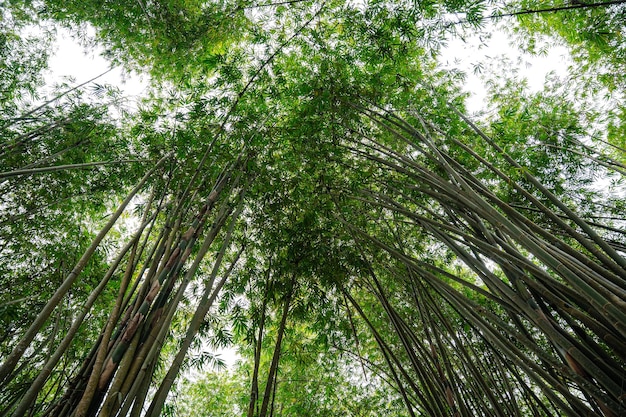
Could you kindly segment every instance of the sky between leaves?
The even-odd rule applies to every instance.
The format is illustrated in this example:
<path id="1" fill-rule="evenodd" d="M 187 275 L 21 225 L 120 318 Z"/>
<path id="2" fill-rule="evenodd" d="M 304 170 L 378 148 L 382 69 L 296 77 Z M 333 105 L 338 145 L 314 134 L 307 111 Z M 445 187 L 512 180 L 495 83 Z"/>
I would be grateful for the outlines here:
<path id="1" fill-rule="evenodd" d="M 503 30 L 502 25 L 488 24 L 483 31 L 483 35 L 473 34 L 463 39 L 459 38 L 451 39 L 440 55 L 439 61 L 444 69 L 464 72 L 466 79 L 463 87 L 471 94 L 467 101 L 467 107 L 470 112 L 479 112 L 485 109 L 485 101 L 486 93 L 484 76 L 494 69 L 495 64 L 505 58 L 511 66 L 512 72 L 517 72 L 519 76 L 527 80 L 530 91 L 540 91 L 544 86 L 546 75 L 553 73 L 558 76 L 566 76 L 571 60 L 565 47 L 554 44 L 545 44 L 541 54 L 532 55 L 527 53 L 522 53 L 518 47 L 512 44 L 513 40 L 509 34 Z M 62 81 L 68 77 L 73 78 L 78 84 L 101 74 L 109 69 L 109 62 L 100 56 L 100 50 L 94 50 L 92 45 L 87 49 L 81 46 L 65 29 L 59 28 L 55 51 L 49 62 L 49 76 L 45 79 L 49 85 Z M 133 98 L 139 97 L 146 91 L 148 74 L 126 73 L 118 66 L 93 82 L 100 84 L 110 84 L 123 90 L 126 97 Z"/>

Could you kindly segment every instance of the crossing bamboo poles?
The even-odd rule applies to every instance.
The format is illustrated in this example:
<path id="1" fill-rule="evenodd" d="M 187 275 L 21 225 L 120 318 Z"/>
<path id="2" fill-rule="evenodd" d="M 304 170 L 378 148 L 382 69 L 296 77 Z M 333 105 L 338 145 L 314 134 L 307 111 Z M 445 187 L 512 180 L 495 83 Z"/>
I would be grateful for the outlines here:
<path id="1" fill-rule="evenodd" d="M 362 245 L 374 245 L 421 278 L 483 335 L 491 335 L 485 342 L 520 356 L 514 362 L 543 389 L 555 408 L 573 416 L 590 412 L 590 408 L 607 416 L 619 415 L 623 410 L 625 373 L 622 354 L 626 319 L 624 259 L 588 223 L 512 159 L 491 139 L 466 117 L 457 113 L 458 117 L 481 139 L 515 169 L 523 173 L 533 189 L 552 203 L 560 212 L 554 212 L 524 187 L 455 138 L 446 137 L 442 130 L 428 129 L 418 115 L 412 114 L 414 125 L 394 114 L 371 107 L 350 103 L 387 136 L 385 140 L 353 130 L 354 137 L 342 145 L 359 160 L 394 172 L 390 179 L 350 194 L 350 199 L 395 215 L 388 223 L 388 232 L 373 234 L 344 219 L 340 219 Z M 541 357 L 551 374 L 525 364 L 526 353 L 516 348 L 506 347 L 491 327 L 511 330 L 502 322 L 487 322 L 466 304 L 474 302 L 443 282 L 443 278 L 453 280 L 482 297 L 487 297 L 501 306 L 518 329 L 526 347 Z M 401 238 L 403 232 L 394 232 L 401 225 L 403 230 L 425 231 L 434 241 L 442 244 L 481 279 L 488 288 L 486 292 L 449 272 L 420 261 Z M 534 213 L 542 213 L 553 225 L 553 230 L 548 231 L 495 195 L 487 184 L 477 178 L 446 150 L 451 142 L 534 204 Z M 387 312 L 417 378 L 426 386 L 437 386 L 432 379 L 432 371 L 422 375 L 416 364 L 428 360 L 427 349 L 411 333 L 390 304 L 383 288 L 373 274 L 371 291 L 375 293 Z M 550 374 L 575 382 L 590 406 L 578 399 L 566 385 L 558 383 Z M 453 398 L 464 400 L 461 396 L 445 394 L 445 390 L 440 394 L 456 412 L 475 407 L 468 402 L 457 407 Z M 546 349 L 524 334 L 539 331 L 553 349 Z M 483 262 L 487 258 L 500 269 L 498 275 Z M 547 392 L 556 388 L 563 395 L 567 403 Z M 531 393 L 521 377 L 516 379 L 524 392 Z M 585 252 L 572 248 L 572 239 L 584 248 Z M 392 272 L 396 280 L 406 280 L 402 273 Z M 509 415 L 513 411 L 501 409 L 496 415 Z M 418 362 L 414 352 L 424 352 Z M 520 372 L 503 364 L 513 374 Z M 499 407 L 498 402 L 491 401 L 490 407 Z M 520 316 L 532 325 L 522 324 Z M 409 157 L 407 147 L 415 152 Z M 535 400 L 532 407 L 541 407 Z"/>

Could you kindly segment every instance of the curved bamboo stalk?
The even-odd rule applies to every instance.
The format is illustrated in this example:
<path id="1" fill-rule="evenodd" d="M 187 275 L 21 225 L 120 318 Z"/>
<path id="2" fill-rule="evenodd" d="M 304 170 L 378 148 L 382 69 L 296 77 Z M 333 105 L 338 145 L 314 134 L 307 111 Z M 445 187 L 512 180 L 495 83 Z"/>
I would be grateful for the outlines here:
<path id="1" fill-rule="evenodd" d="M 149 179 L 171 155 L 167 154 L 158 161 L 153 168 L 151 168 L 131 191 L 104 227 L 98 234 L 92 243 L 55 293 L 48 301 L 42 310 L 5 360 L 0 369 L 0 383 L 5 381 L 11 373 L 27 348 L 57 305 L 72 285 L 91 257 L 101 242 L 125 210 L 127 206 L 134 197 Z"/>
<path id="2" fill-rule="evenodd" d="M 122 249 L 103 278 L 98 285 L 89 296 L 81 312 L 73 322 L 62 341 L 57 347 L 54 353 L 45 364 L 43 368 L 26 393 L 13 413 L 12 417 L 22 417 L 32 405 L 44 384 L 56 366 L 75 336 L 94 303 L 107 285 L 114 272 L 116 271 L 123 258 L 136 244 L 144 229 L 150 223 L 146 221 L 140 227 L 136 234 Z"/>
<path id="3" fill-rule="evenodd" d="M 94 167 L 108 165 L 117 165 L 131 163 L 138 163 L 153 162 L 146 159 L 132 159 L 130 160 L 104 161 L 87 163 L 63 165 L 54 166 L 38 168 L 22 169 L 4 172 L 0 172 L 0 179 L 18 176 L 34 175 L 37 174 L 50 172 L 65 171 L 75 169 L 91 168 Z"/>
<path id="4" fill-rule="evenodd" d="M 105 328 L 91 373 L 82 396 L 73 414 L 77 417 L 85 417 L 97 388 L 98 379 L 103 366 L 108 349 L 107 348 L 116 323 L 122 310 L 123 303 L 125 294 L 131 278 L 134 268 L 138 242 L 140 235 L 137 235 L 134 241 L 128 261 L 126 269 L 122 279 L 116 300 L 109 318 L 106 323 Z M 148 224 L 146 217 L 148 213 L 154 197 L 154 189 L 151 194 L 143 216 L 142 224 Z M 159 212 L 155 211 L 152 218 L 156 218 Z"/>
<path id="5" fill-rule="evenodd" d="M 181 367 L 193 340 L 213 303 L 239 259 L 244 247 L 238 253 L 218 284 L 214 287 L 215 280 L 220 268 L 227 249 L 230 245 L 235 225 L 244 206 L 240 203 L 238 208 L 232 216 L 230 225 L 218 254 L 215 260 L 212 272 L 206 282 L 204 292 L 188 328 L 184 339 L 165 377 L 161 383 L 146 413 L 147 416 L 157 416 L 161 414 L 163 405 Z M 206 239 L 197 255 L 195 260 L 188 273 L 191 277 L 194 275 L 207 252 L 213 240 Z"/>

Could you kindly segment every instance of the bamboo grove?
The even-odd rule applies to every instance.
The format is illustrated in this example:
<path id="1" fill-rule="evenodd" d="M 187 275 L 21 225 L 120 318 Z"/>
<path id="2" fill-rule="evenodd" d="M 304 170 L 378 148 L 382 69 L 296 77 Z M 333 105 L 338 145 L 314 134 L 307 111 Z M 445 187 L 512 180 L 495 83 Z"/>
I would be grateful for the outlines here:
<path id="1" fill-rule="evenodd" d="M 282 2 L 274 4 L 237 2 L 138 2 L 124 6 L 95 2 L 10 2 L 3 5 L 3 64 L 0 167 L 0 416 L 132 416 L 185 415 L 183 398 L 211 363 L 221 362 L 206 346 L 238 350 L 238 373 L 223 385 L 212 372 L 204 379 L 218 390 L 195 400 L 216 402 L 204 415 L 214 415 L 229 400 L 231 413 L 253 417 L 301 415 L 516 416 L 621 416 L 626 414 L 626 257 L 623 107 L 590 109 L 602 90 L 623 98 L 626 78 L 601 72 L 609 66 L 624 70 L 623 2 L 540 5 L 533 2 Z M 498 19 L 515 25 L 529 43 L 536 36 L 561 36 L 571 49 L 580 84 L 574 88 L 556 79 L 534 94 L 515 76 L 493 74 L 486 113 L 471 115 L 466 109 L 462 78 L 437 66 L 436 56 L 447 39 L 487 30 Z M 46 25 L 93 26 L 96 36 L 82 40 L 105 48 L 108 59 L 151 76 L 151 93 L 133 108 L 118 90 L 94 83 L 59 85 L 51 97 L 34 102 L 45 65 L 49 35 L 28 39 L 27 28 Z M 610 35 L 564 37 L 568 25 Z"/>

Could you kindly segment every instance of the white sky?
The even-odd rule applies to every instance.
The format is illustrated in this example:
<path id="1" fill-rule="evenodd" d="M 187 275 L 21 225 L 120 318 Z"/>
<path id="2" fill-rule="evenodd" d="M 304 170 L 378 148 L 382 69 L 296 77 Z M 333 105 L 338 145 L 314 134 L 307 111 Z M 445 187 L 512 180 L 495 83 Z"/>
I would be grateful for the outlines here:
<path id="1" fill-rule="evenodd" d="M 466 104 L 470 113 L 477 112 L 484 108 L 484 101 L 486 93 L 485 84 L 481 76 L 488 74 L 490 68 L 493 72 L 502 58 L 506 58 L 512 64 L 510 72 L 517 71 L 520 76 L 527 79 L 529 89 L 533 92 L 541 91 L 544 87 L 546 76 L 552 72 L 563 77 L 567 75 L 567 69 L 571 62 L 567 49 L 563 46 L 553 44 L 545 45 L 546 54 L 539 56 L 522 53 L 508 34 L 491 24 L 491 29 L 485 28 L 491 31 L 491 36 L 487 39 L 479 39 L 478 35 L 471 37 L 466 37 L 465 41 L 457 37 L 449 42 L 447 47 L 440 56 L 439 61 L 446 69 L 460 69 L 467 74 L 465 90 L 472 93 Z M 485 70 L 481 73 L 475 73 L 474 68 L 480 64 Z"/>
<path id="2" fill-rule="evenodd" d="M 49 60 L 49 68 L 46 83 L 50 85 L 65 81 L 67 77 L 72 77 L 77 85 L 97 76 L 110 68 L 109 62 L 100 56 L 100 50 L 88 50 L 73 39 L 67 30 L 58 27 L 56 47 Z M 123 72 L 120 66 L 93 82 L 100 84 L 111 84 L 121 89 L 128 98 L 142 96 L 148 86 L 146 80 L 147 76 L 130 75 Z"/>

